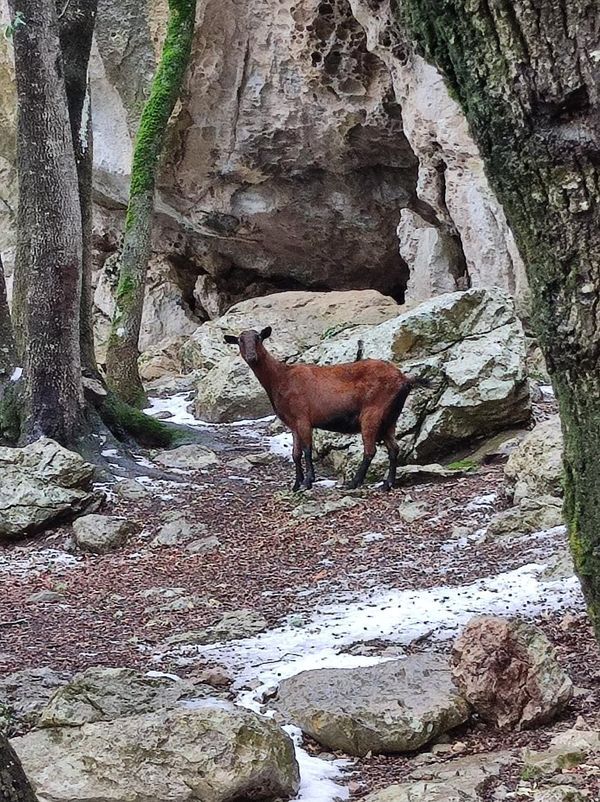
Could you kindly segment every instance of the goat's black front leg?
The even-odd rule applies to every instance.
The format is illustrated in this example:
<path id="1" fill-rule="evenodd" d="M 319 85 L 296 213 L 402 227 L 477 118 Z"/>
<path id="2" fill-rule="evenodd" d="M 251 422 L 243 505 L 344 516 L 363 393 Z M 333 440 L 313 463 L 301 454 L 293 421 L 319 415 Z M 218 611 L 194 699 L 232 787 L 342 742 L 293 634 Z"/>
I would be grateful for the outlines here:
<path id="1" fill-rule="evenodd" d="M 293 450 L 292 454 L 295 467 L 295 481 L 292 490 L 295 492 L 300 489 L 304 481 L 304 472 L 302 466 L 302 445 L 299 436 L 295 433 L 293 433 Z"/>
<path id="2" fill-rule="evenodd" d="M 315 478 L 315 473 L 314 466 L 312 458 L 312 446 L 308 446 L 303 449 L 306 465 L 306 477 L 304 483 L 305 489 L 311 489 Z"/>

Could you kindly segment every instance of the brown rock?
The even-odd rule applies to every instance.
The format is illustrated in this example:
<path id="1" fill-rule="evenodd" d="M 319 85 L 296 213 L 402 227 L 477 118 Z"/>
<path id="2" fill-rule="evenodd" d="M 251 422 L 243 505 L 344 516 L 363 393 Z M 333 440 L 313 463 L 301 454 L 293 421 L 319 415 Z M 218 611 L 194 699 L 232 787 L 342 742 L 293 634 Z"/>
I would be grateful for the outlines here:
<path id="1" fill-rule="evenodd" d="M 479 617 L 471 620 L 454 645 L 452 655 L 452 671 L 454 681 L 463 695 L 483 718 L 501 727 L 527 728 L 550 721 L 565 707 L 573 693 L 573 683 L 556 661 L 553 648 L 543 633 L 534 625 L 513 619 L 494 617 Z"/>

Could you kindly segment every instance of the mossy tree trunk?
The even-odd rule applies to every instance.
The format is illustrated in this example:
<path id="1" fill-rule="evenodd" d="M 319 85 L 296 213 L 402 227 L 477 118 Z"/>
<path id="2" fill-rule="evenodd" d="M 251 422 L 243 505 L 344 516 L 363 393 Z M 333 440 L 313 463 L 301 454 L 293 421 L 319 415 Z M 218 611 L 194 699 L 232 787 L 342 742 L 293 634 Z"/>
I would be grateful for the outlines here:
<path id="1" fill-rule="evenodd" d="M 13 37 L 18 107 L 17 134 L 17 163 L 19 182 L 18 230 L 15 275 L 27 288 L 24 321 L 24 362 L 26 386 L 22 436 L 30 441 L 44 434 L 66 445 L 75 443 L 80 431 L 83 405 L 79 337 L 82 243 L 78 182 L 65 88 L 56 6 L 54 0 L 9 0 L 14 29 Z"/>
<path id="2" fill-rule="evenodd" d="M 500 198 L 526 264 L 532 291 L 535 322 L 559 403 L 565 443 L 565 506 L 572 552 L 596 632 L 600 640 L 600 306 L 600 82 L 599 9 L 597 0 L 396 0 L 398 19 L 412 34 L 428 58 L 441 68 L 465 113 L 481 152 L 490 181 Z"/>
<path id="3" fill-rule="evenodd" d="M 6 737 L 0 733 L 0 802 L 37 802 L 37 798 L 23 770 L 21 763 Z"/>
<path id="4" fill-rule="evenodd" d="M 72 0 L 67 4 L 59 0 L 61 11 L 59 20 L 60 28 L 60 39 L 65 75 L 65 84 L 78 180 L 82 225 L 82 277 L 80 319 L 80 339 L 81 361 L 84 374 L 97 378 L 98 372 L 94 345 L 92 271 L 92 184 L 93 150 L 91 104 L 88 74 L 88 66 L 97 12 L 98 0 Z"/>
<path id="5" fill-rule="evenodd" d="M 109 386 L 127 403 L 138 406 L 143 403 L 145 396 L 138 369 L 138 345 L 142 314 L 147 268 L 151 250 L 151 239 L 156 178 L 169 120 L 181 89 L 191 50 L 195 20 L 196 0 L 169 0 L 169 17 L 166 36 L 159 64 L 151 86 L 150 95 L 142 114 L 134 148 L 131 183 L 123 247 L 121 256 L 115 308 L 109 340 L 106 363 Z"/>

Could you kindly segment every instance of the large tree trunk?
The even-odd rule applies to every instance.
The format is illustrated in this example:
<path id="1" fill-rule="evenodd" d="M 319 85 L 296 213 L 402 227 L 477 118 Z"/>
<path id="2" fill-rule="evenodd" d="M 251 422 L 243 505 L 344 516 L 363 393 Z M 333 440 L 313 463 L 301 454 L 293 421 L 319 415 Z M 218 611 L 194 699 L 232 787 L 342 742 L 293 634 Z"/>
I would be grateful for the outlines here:
<path id="1" fill-rule="evenodd" d="M 37 802 L 37 798 L 26 777 L 19 759 L 5 736 L 0 733 L 0 802 Z"/>
<path id="2" fill-rule="evenodd" d="M 81 362 L 84 374 L 97 378 L 98 372 L 94 344 L 92 270 L 92 189 L 93 143 L 91 123 L 91 107 L 88 74 L 88 66 L 97 11 L 98 0 L 73 0 L 65 5 L 64 0 L 58 0 L 57 7 L 61 8 L 60 23 L 60 38 L 65 74 L 65 83 L 75 159 L 77 170 L 82 223 L 82 279 L 80 321 Z"/>
<path id="3" fill-rule="evenodd" d="M 142 114 L 134 150 L 129 201 L 114 313 L 106 360 L 108 383 L 123 401 L 135 406 L 142 405 L 145 396 L 138 369 L 138 348 L 147 268 L 151 250 L 151 236 L 156 176 L 165 139 L 168 122 L 181 89 L 191 50 L 195 18 L 196 0 L 169 0 L 170 13 L 164 45 L 157 71 L 152 83 L 150 95 Z"/>
<path id="4" fill-rule="evenodd" d="M 572 552 L 596 632 L 600 639 L 600 341 L 600 17 L 597 0 L 397 0 L 399 17 L 423 47 L 426 56 L 443 70 L 467 117 L 482 154 L 489 178 L 502 203 L 526 264 L 533 295 L 533 308 L 539 336 L 559 403 L 565 442 L 566 515 Z"/>
<path id="5" fill-rule="evenodd" d="M 18 234 L 15 272 L 28 287 L 24 318 L 26 390 L 25 437 L 30 440 L 45 434 L 68 446 L 76 442 L 82 415 L 81 373 L 79 331 L 81 292 L 82 230 L 77 176 L 65 89 L 55 0 L 18 0 L 19 24 L 13 30 L 18 107 L 17 148 L 19 187 Z M 11 15 L 15 15 L 17 0 L 11 0 Z"/>

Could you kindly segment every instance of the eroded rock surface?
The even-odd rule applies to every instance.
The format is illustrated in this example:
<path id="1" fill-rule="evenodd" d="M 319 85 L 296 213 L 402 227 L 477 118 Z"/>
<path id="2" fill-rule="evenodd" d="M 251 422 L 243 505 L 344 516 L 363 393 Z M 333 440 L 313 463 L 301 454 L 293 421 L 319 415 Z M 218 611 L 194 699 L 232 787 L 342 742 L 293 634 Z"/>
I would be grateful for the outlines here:
<path id="1" fill-rule="evenodd" d="M 505 467 L 504 472 L 510 492 L 517 504 L 522 498 L 546 495 L 560 497 L 562 493 L 562 478 L 563 470 L 562 459 L 563 441 L 559 416 L 557 414 L 537 424 L 532 431 L 528 433 L 514 452 L 510 455 Z"/>
<path id="2" fill-rule="evenodd" d="M 191 710 L 160 711 L 77 726 L 37 730 L 12 742 L 27 774 L 41 798 L 55 802 L 87 802 L 92 799 L 116 802 L 146 802 L 150 799 L 167 799 L 173 802 L 222 802 L 243 798 L 259 800 L 286 799 L 294 795 L 299 785 L 299 773 L 291 739 L 271 721 L 227 703 L 206 704 Z"/>
<path id="3" fill-rule="evenodd" d="M 454 688 L 446 659 L 437 655 L 417 654 L 402 660 L 391 661 L 368 667 L 345 669 L 322 669 L 303 672 L 281 682 L 274 705 L 284 718 L 300 727 L 302 731 L 330 749 L 340 750 L 353 755 L 366 755 L 369 751 L 387 753 L 413 751 L 437 736 L 463 723 L 468 718 L 469 706 Z"/>
<path id="4" fill-rule="evenodd" d="M 47 667 L 36 669 L 25 669 L 0 677 L 0 730 L 12 735 L 29 729 L 37 725 L 40 715 L 57 689 L 66 684 L 70 676 L 65 672 L 59 672 Z"/>
<path id="5" fill-rule="evenodd" d="M 97 508 L 101 501 L 101 497 L 89 489 L 95 468 L 83 460 L 79 455 L 64 448 L 50 438 L 41 438 L 34 443 L 23 448 L 0 448 L 0 537 L 13 538 L 43 530 L 58 520 L 67 519 Z"/>
<path id="6" fill-rule="evenodd" d="M 557 662 L 553 649 L 547 638 L 535 625 L 514 619 L 485 616 L 472 619 L 454 645 L 452 655 L 452 674 L 459 690 L 482 717 L 500 727 L 527 728 L 551 721 L 569 702 L 573 693 L 573 683 Z"/>
<path id="7" fill-rule="evenodd" d="M 123 546 L 130 535 L 136 532 L 138 528 L 136 524 L 124 518 L 95 514 L 90 514 L 81 517 L 73 523 L 73 531 L 75 542 L 84 551 L 96 554 L 103 554 Z"/>

